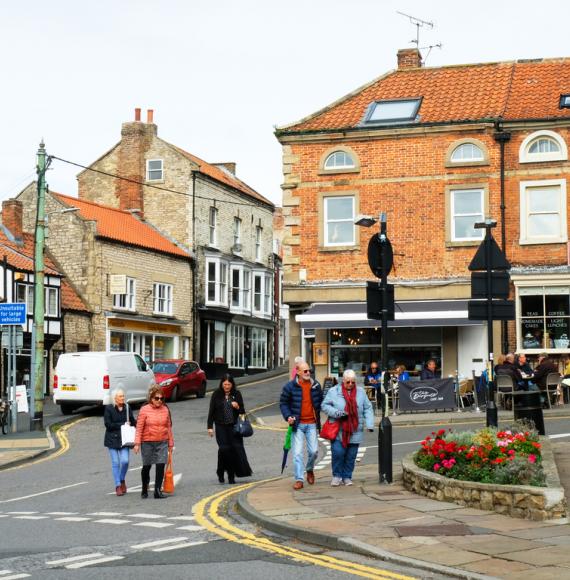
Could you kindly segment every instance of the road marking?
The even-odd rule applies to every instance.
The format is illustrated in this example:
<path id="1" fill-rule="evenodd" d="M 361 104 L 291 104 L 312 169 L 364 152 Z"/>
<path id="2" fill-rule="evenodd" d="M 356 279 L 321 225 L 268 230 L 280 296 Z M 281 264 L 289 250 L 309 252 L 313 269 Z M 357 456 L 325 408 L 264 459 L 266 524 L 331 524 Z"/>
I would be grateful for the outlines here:
<path id="1" fill-rule="evenodd" d="M 107 556 L 109 557 L 104 557 L 93 560 L 71 564 L 64 566 L 68 569 L 77 569 L 88 566 L 96 565 L 102 563 L 124 559 L 124 556 Z"/>
<path id="2" fill-rule="evenodd" d="M 137 518 L 156 519 L 161 519 L 165 517 L 162 515 L 152 514 L 138 513 L 136 514 L 129 514 L 128 517 L 133 518 Z"/>
<path id="3" fill-rule="evenodd" d="M 169 517 L 166 519 L 173 520 L 192 521 L 196 519 L 195 518 L 194 516 L 177 516 L 175 517 Z"/>
<path id="4" fill-rule="evenodd" d="M 261 537 L 236 527 L 220 515 L 220 506 L 222 502 L 243 491 L 255 485 L 278 479 L 274 478 L 265 481 L 239 485 L 227 491 L 223 491 L 203 499 L 194 506 L 197 521 L 209 531 L 230 541 L 250 546 L 268 552 L 276 554 L 299 561 L 313 564 L 366 578 L 377 579 L 412 580 L 412 577 L 407 576 L 379 568 L 363 565 L 326 555 L 313 554 L 294 548 L 278 544 L 265 537 Z"/>
<path id="5" fill-rule="evenodd" d="M 0 504 L 14 502 L 23 500 L 44 495 L 53 493 L 86 484 L 89 482 L 79 482 L 72 484 L 68 485 L 37 493 L 10 499 L 8 500 L 1 500 Z"/>
<path id="6" fill-rule="evenodd" d="M 92 518 L 85 517 L 74 516 L 70 517 L 66 517 L 56 518 L 57 521 L 63 521 L 74 522 L 87 521 L 91 519 Z"/>
<path id="7" fill-rule="evenodd" d="M 48 519 L 50 518 L 46 515 L 47 516 L 37 515 L 23 515 L 19 516 L 14 516 L 14 519 L 35 520 Z"/>
<path id="8" fill-rule="evenodd" d="M 79 561 L 94 558 L 101 557 L 104 555 L 101 553 L 94 553 L 90 554 L 86 554 L 67 558 L 56 560 L 46 562 L 46 565 L 57 565 Z"/>
<path id="9" fill-rule="evenodd" d="M 188 539 L 186 536 L 181 537 L 154 541 L 153 541 L 140 544 L 136 544 L 131 546 L 132 549 L 143 549 L 151 547 L 160 546 L 173 543 L 180 542 L 184 541 Z"/>
<path id="10" fill-rule="evenodd" d="M 18 573 L 20 574 L 14 574 L 7 576 L 2 576 L 2 580 L 16 580 L 30 577 L 30 574 L 22 573 Z M 7 571 L 8 573 L 11 571 Z"/>
<path id="11" fill-rule="evenodd" d="M 132 525 L 136 526 L 147 527 L 160 528 L 169 527 L 175 525 L 171 523 L 155 522 L 140 522 Z"/>
<path id="12" fill-rule="evenodd" d="M 128 524 L 132 523 L 128 520 L 110 519 L 106 519 L 94 520 L 93 523 L 100 523 L 118 525 L 124 524 Z"/>
<path id="13" fill-rule="evenodd" d="M 559 434 L 549 435 L 548 438 L 551 439 L 555 439 L 567 437 L 570 437 L 570 433 L 565 433 L 563 434 Z"/>
<path id="14" fill-rule="evenodd" d="M 139 493 L 142 489 L 142 483 L 128 488 L 127 493 Z M 179 473 L 174 475 L 174 482 L 175 488 L 179 483 L 183 474 Z M 149 491 L 154 489 L 154 483 L 149 483 L 148 487 Z M 117 492 L 108 492 L 107 495 L 115 495 Z"/>
<path id="15" fill-rule="evenodd" d="M 9 512 L 5 512 L 8 514 L 13 515 L 27 515 L 36 514 L 39 512 L 35 511 L 13 511 Z"/>
<path id="16" fill-rule="evenodd" d="M 175 550 L 195 546 L 208 543 L 207 541 L 196 541 L 192 542 L 186 542 L 178 544 L 171 546 L 166 546 L 161 548 L 157 548 L 152 550 L 154 552 L 161 552 Z"/>
<path id="17" fill-rule="evenodd" d="M 86 515 L 93 516 L 120 516 L 124 515 L 120 512 L 95 512 L 93 513 L 89 513 Z"/>
<path id="18" fill-rule="evenodd" d="M 189 526 L 178 527 L 177 529 L 181 530 L 190 531 L 199 531 L 205 529 L 201 526 L 197 525 L 187 525 Z"/>
<path id="19" fill-rule="evenodd" d="M 62 516 L 71 515 L 76 515 L 79 513 L 77 512 L 46 512 L 47 515 L 58 515 Z"/>

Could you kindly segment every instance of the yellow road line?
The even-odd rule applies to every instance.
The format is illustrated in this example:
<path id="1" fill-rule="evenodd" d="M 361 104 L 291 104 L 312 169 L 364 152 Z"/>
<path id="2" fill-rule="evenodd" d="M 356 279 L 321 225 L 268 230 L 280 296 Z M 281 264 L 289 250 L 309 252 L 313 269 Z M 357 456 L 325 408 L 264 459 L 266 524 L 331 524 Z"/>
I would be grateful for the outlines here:
<path id="1" fill-rule="evenodd" d="M 265 481 L 246 484 L 235 487 L 229 490 L 220 492 L 204 499 L 197 503 L 194 510 L 195 521 L 206 529 L 230 541 L 299 561 L 312 564 L 366 578 L 377 579 L 406 580 L 412 580 L 412 577 L 328 556 L 311 554 L 295 548 L 280 545 L 267 538 L 261 537 L 245 531 L 233 525 L 219 514 L 221 503 L 236 494 L 255 485 L 278 479 L 274 478 Z"/>
<path id="2" fill-rule="evenodd" d="M 2 472 L 16 470 L 57 458 L 69 450 L 70 446 L 67 434 L 68 429 L 76 425 L 81 422 L 86 421 L 88 417 L 84 417 L 63 426 L 55 432 L 60 444 L 60 448 L 55 452 L 44 457 L 12 467 L 7 468 L 2 470 Z"/>

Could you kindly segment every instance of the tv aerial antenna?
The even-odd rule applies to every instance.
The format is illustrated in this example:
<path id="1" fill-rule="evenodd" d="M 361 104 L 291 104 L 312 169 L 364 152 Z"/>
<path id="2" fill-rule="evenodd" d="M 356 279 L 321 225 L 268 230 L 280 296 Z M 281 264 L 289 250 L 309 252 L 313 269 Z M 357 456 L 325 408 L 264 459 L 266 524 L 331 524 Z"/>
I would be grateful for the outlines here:
<path id="1" fill-rule="evenodd" d="M 420 28 L 427 27 L 433 30 L 434 26 L 433 22 L 426 21 L 408 14 L 404 13 L 400 11 L 395 11 L 399 14 L 409 19 L 410 23 L 416 26 L 416 38 L 411 40 L 410 42 L 416 45 L 417 48 L 423 50 L 427 49 L 428 52 L 424 60 L 429 56 L 429 54 L 433 48 L 442 48 L 442 42 L 434 45 L 420 47 Z"/>

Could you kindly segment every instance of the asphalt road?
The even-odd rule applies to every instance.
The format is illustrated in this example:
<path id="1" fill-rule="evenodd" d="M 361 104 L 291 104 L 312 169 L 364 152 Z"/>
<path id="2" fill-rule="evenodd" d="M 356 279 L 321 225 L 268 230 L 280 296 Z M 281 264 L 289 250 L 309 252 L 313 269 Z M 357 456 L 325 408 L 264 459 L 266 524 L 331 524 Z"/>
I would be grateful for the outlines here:
<path id="1" fill-rule="evenodd" d="M 0 472 L 0 579 L 33 578 L 162 578 L 303 579 L 338 579 L 353 576 L 334 567 L 319 567 L 301 559 L 294 560 L 252 548 L 242 543 L 221 538 L 198 525 L 193 514 L 197 502 L 229 487 L 218 484 L 215 472 L 217 452 L 216 441 L 207 437 L 206 420 L 209 399 L 190 398 L 171 405 L 175 438 L 174 472 L 177 481 L 176 494 L 164 500 L 142 499 L 140 495 L 140 457 L 131 454 L 131 469 L 127 478 L 129 493 L 121 498 L 115 495 L 108 455 L 103 445 L 104 431 L 101 412 L 87 412 L 67 432 L 71 449 L 54 459 Z M 284 432 L 257 428 L 254 437 L 247 441 L 246 447 L 254 472 L 253 481 L 279 476 Z M 242 387 L 246 408 L 264 407 L 273 412 L 284 377 Z M 382 570 L 394 570 L 416 577 L 433 577 L 422 573 L 395 568 L 384 563 L 349 554 L 335 553 L 295 542 L 295 547 L 309 554 L 317 552 L 331 555 L 339 562 L 357 562 L 376 571 L 366 577 L 384 577 Z M 236 525 L 259 536 L 264 533 L 234 514 L 230 504 L 227 516 Z M 363 461 L 373 461 L 375 456 L 372 447 L 364 453 Z M 415 432 L 403 432 L 401 441 L 417 439 Z M 272 540 L 288 545 L 294 545 L 287 539 L 271 534 Z M 375 438 L 371 437 L 366 445 L 373 446 Z"/>

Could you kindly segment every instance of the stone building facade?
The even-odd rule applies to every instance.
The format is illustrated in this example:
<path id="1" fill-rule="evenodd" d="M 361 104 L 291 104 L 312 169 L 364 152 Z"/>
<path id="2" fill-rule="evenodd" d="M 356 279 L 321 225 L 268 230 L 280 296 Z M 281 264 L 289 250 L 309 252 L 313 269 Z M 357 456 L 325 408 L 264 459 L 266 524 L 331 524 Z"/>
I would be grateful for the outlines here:
<path id="1" fill-rule="evenodd" d="M 485 325 L 468 321 L 466 300 L 470 297 L 470 274 L 467 268 L 484 234 L 472 226 L 490 216 L 499 223 L 493 234 L 513 265 L 511 297 L 516 301 L 517 320 L 504 326 L 494 324 L 495 352 L 511 350 L 526 351 L 531 357 L 544 349 L 556 357 L 570 354 L 570 271 L 568 267 L 568 210 L 565 193 L 569 170 L 567 147 L 570 136 L 570 60 L 561 59 L 464 65 L 434 68 L 423 67 L 419 50 L 399 51 L 397 68 L 300 121 L 275 130 L 283 149 L 283 182 L 285 301 L 291 308 L 291 348 L 311 357 L 314 342 L 328 347 L 328 357 L 316 368 L 319 377 L 351 367 L 359 371 L 380 356 L 380 322 L 366 319 L 366 281 L 373 279 L 367 263 L 367 248 L 371 232 L 354 226 L 357 214 L 377 215 L 386 211 L 388 232 L 396 256 L 389 282 L 395 283 L 396 320 L 389 324 L 389 366 L 404 362 L 414 372 L 429 358 L 436 358 L 444 375 L 480 371 L 487 356 Z"/>
<path id="2" fill-rule="evenodd" d="M 249 367 L 253 372 L 269 368 L 276 364 L 275 342 L 279 313 L 274 309 L 273 258 L 273 204 L 236 177 L 234 163 L 211 164 L 159 138 L 152 111 L 148 111 L 146 123 L 140 120 L 140 109 L 135 109 L 135 121 L 123 123 L 119 142 L 78 176 L 80 199 L 93 201 L 133 212 L 158 227 L 183 247 L 193 251 L 196 266 L 190 294 L 193 304 L 194 340 L 190 351 L 212 377 L 229 368 L 237 375 L 245 371 L 247 342 L 250 348 Z M 128 181 L 111 176 L 127 177 Z"/>

